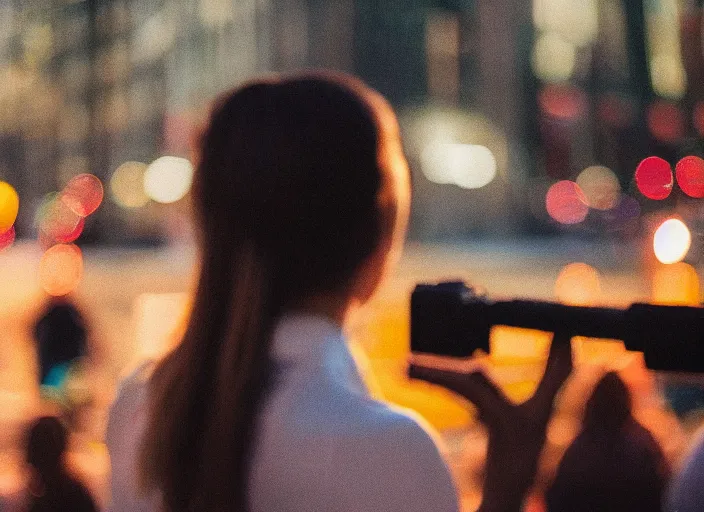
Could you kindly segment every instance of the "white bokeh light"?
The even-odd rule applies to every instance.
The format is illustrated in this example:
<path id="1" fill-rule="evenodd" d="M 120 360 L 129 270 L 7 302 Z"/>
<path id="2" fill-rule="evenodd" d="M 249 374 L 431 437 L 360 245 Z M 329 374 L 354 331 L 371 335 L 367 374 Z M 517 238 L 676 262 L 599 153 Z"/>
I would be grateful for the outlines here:
<path id="1" fill-rule="evenodd" d="M 494 155 L 487 147 L 479 145 L 448 143 L 430 143 L 423 151 L 421 157 L 421 164 L 424 175 L 431 181 L 440 184 L 453 184 L 466 189 L 478 189 L 488 184 L 495 178 L 497 171 L 497 164 Z"/>
<path id="2" fill-rule="evenodd" d="M 685 223 L 678 219 L 668 219 L 659 226 L 654 235 L 653 242 L 654 253 L 656 257 L 661 263 L 668 264 L 676 263 L 683 260 L 689 250 L 691 243 L 691 234 Z"/>
<path id="3" fill-rule="evenodd" d="M 193 167 L 190 161 L 184 158 L 169 156 L 164 156 L 157 159 L 148 166 L 144 176 L 144 191 L 147 196 L 153 200 L 160 203 L 173 203 L 183 198 L 189 192 L 193 178 Z"/>

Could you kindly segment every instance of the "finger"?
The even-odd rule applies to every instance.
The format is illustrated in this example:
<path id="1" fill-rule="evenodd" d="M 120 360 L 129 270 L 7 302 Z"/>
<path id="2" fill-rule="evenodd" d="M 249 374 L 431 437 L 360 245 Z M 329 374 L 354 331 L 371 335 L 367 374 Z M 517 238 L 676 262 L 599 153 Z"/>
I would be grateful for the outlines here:
<path id="1" fill-rule="evenodd" d="M 470 373 L 463 373 L 411 364 L 409 368 L 409 377 L 441 386 L 454 392 L 475 404 L 483 420 L 487 422 L 493 422 L 505 416 L 506 411 L 512 404 L 499 388 L 481 371 L 477 371 Z"/>
<path id="2" fill-rule="evenodd" d="M 571 349 L 570 336 L 565 333 L 556 333 L 550 347 L 549 355 L 544 373 L 542 378 L 531 401 L 543 407 L 552 409 L 552 404 L 556 395 L 572 371 L 572 353 Z"/>

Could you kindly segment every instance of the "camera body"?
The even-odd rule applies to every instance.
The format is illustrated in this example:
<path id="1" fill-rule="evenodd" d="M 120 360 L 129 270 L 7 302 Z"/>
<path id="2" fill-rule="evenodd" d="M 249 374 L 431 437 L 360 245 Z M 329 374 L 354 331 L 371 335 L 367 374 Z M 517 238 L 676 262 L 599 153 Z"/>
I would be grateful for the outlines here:
<path id="1" fill-rule="evenodd" d="M 552 332 L 561 331 L 576 336 L 617 339 L 624 341 L 626 349 L 644 352 L 646 366 L 653 370 L 704 373 L 704 307 L 668 306 L 636 303 L 625 309 L 572 306 L 549 302 L 524 300 L 492 301 L 461 281 L 451 281 L 437 284 L 418 284 L 411 295 L 411 352 L 459 358 L 470 357 L 478 348 L 488 353 L 491 328 L 495 325 L 513 326 Z"/>

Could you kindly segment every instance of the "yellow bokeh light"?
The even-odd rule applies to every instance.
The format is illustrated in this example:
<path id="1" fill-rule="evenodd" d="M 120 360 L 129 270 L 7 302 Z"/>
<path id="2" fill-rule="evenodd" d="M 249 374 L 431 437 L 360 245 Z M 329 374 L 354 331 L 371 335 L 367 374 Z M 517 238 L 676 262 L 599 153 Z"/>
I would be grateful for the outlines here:
<path id="1" fill-rule="evenodd" d="M 112 175 L 110 182 L 110 189 L 113 200 L 119 205 L 125 208 L 138 208 L 144 206 L 149 201 L 149 197 L 144 193 L 144 176 L 148 165 L 140 162 L 128 161 L 119 166 Z"/>
<path id="2" fill-rule="evenodd" d="M 193 178 L 193 167 L 190 161 L 184 158 L 169 156 L 163 156 L 151 163 L 146 170 L 144 177 L 144 191 L 147 196 L 153 200 L 160 203 L 173 203 L 183 198 L 189 192 Z"/>
<path id="3" fill-rule="evenodd" d="M 532 60 L 532 67 L 536 76 L 542 80 L 548 82 L 563 82 L 569 80 L 573 73 L 575 68 L 576 58 L 576 50 L 575 46 L 558 35 L 554 33 L 547 33 L 540 36 L 533 49 Z"/>
<path id="4" fill-rule="evenodd" d="M 8 183 L 0 181 L 0 233 L 3 233 L 9 230 L 14 224 L 18 214 L 19 208 L 19 196 L 13 187 Z"/>
<path id="5" fill-rule="evenodd" d="M 583 47 L 596 40 L 599 32 L 599 16 L 597 0 L 533 0 L 533 20 L 536 27 L 542 31 L 556 32 L 564 39 L 579 47 Z"/>
<path id="6" fill-rule="evenodd" d="M 620 185 L 615 173 L 606 167 L 600 166 L 590 166 L 582 171 L 577 178 L 576 182 L 582 190 L 590 207 L 601 210 L 608 210 L 614 208 L 617 204 L 620 197 Z"/>
<path id="7" fill-rule="evenodd" d="M 554 292 L 556 299 L 560 302 L 571 305 L 584 306 L 591 306 L 598 302 L 601 291 L 600 280 L 598 272 L 592 267 L 584 263 L 572 263 L 565 266 L 561 271 L 555 283 Z"/>
<path id="8" fill-rule="evenodd" d="M 699 278 L 696 270 L 689 264 L 683 262 L 679 262 L 669 265 L 659 266 L 653 275 L 651 300 L 655 303 L 669 305 L 680 305 L 695 306 L 700 304 L 700 291 Z"/>
<path id="9" fill-rule="evenodd" d="M 653 238 L 653 245 L 655 256 L 661 263 L 668 264 L 676 263 L 684 259 L 689 250 L 691 243 L 691 234 L 685 223 L 678 219 L 673 218 L 664 221 L 656 231 Z"/>

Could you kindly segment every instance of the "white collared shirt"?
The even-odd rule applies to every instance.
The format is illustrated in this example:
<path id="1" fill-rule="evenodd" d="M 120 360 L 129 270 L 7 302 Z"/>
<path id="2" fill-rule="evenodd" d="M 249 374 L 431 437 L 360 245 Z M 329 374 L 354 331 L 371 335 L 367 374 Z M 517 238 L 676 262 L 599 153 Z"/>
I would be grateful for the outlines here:
<path id="1" fill-rule="evenodd" d="M 371 398 L 360 376 L 340 328 L 324 318 L 306 315 L 288 315 L 279 322 L 272 341 L 273 376 L 271 389 L 266 396 L 257 424 L 257 434 L 250 468 L 249 499 L 251 512 L 305 512 L 309 511 L 356 512 L 400 511 L 409 512 L 455 512 L 459 510 L 457 495 L 450 473 L 432 437 L 416 418 Z M 159 502 L 156 496 L 145 498 L 139 496 L 136 485 L 136 454 L 143 433 L 146 412 L 144 400 L 148 372 L 143 367 L 126 380 L 110 413 L 107 441 L 112 461 L 113 473 L 111 482 L 114 511 L 156 510 Z"/>

